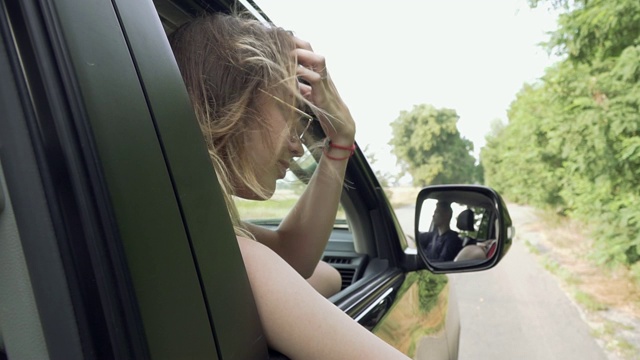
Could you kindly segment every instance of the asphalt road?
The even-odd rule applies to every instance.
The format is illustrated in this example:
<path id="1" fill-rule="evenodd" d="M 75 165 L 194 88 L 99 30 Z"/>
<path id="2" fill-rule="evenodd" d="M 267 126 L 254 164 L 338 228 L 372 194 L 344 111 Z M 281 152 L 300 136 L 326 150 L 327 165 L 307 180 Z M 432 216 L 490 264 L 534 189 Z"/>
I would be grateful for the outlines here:
<path id="1" fill-rule="evenodd" d="M 524 245 L 526 239 L 533 240 L 538 234 L 528 225 L 537 220 L 529 208 L 510 205 L 509 210 L 516 229 L 516 238 L 507 256 L 493 269 L 481 272 L 449 275 L 457 293 L 461 321 L 460 360 L 475 359 L 576 359 L 587 360 L 608 358 L 590 333 L 590 329 L 581 317 L 579 311 L 560 287 L 559 282 L 542 267 Z M 395 211 L 404 229 L 412 229 L 413 208 L 403 208 Z"/>

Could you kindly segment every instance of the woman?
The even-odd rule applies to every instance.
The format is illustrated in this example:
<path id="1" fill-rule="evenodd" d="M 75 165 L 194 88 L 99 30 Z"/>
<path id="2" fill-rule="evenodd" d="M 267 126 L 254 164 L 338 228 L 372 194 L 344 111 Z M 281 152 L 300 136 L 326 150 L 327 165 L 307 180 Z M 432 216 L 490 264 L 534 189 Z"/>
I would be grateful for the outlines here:
<path id="1" fill-rule="evenodd" d="M 279 28 L 269 28 L 256 21 L 234 16 L 218 14 L 193 20 L 172 34 L 170 41 L 207 144 L 211 158 L 225 195 L 267 340 L 270 346 L 292 358 L 404 358 L 402 354 L 367 331 L 319 294 L 329 295 L 339 290 L 339 275 L 335 269 L 320 261 L 334 223 L 348 159 L 354 151 L 355 124 L 347 107 L 341 99 L 328 74 L 323 57 L 313 52 L 310 45 Z M 314 112 L 327 137 L 321 159 L 306 189 L 292 210 L 275 231 L 241 222 L 231 196 L 255 200 L 267 200 L 274 192 L 277 179 L 283 178 L 292 158 L 303 155 L 301 136 L 310 120 L 300 118 L 302 107 L 307 107 Z"/>

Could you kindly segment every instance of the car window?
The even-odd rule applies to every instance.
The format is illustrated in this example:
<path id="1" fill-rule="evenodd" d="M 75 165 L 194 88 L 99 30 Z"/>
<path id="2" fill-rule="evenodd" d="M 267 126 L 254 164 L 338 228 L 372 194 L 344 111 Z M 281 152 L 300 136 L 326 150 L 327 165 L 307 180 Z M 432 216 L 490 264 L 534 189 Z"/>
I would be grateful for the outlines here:
<path id="1" fill-rule="evenodd" d="M 490 211 L 484 208 L 478 207 L 471 207 L 475 214 L 475 227 L 477 230 L 475 234 L 471 234 L 468 236 L 472 236 L 478 239 L 490 239 L 489 233 L 489 229 L 491 222 L 491 215 Z"/>
<path id="2" fill-rule="evenodd" d="M 317 162 L 309 148 L 303 146 L 304 150 L 304 154 L 293 162 L 284 179 L 278 180 L 276 184 L 276 190 L 273 196 L 268 200 L 263 201 L 247 200 L 235 197 L 235 201 L 241 220 L 263 225 L 278 225 L 281 221 L 293 207 L 306 188 L 308 181 L 315 170 Z M 339 228 L 348 228 L 344 209 L 339 203 L 339 206 L 334 227 Z M 314 148 L 314 152 L 320 150 Z"/>
<path id="3" fill-rule="evenodd" d="M 462 236 L 468 236 L 480 240 L 485 240 L 490 238 L 490 226 L 492 219 L 492 210 L 479 206 L 474 206 L 451 201 L 450 205 L 452 210 L 452 214 L 449 227 L 458 232 Z M 435 227 L 431 218 L 436 208 L 438 200 L 434 199 L 428 199 L 422 204 L 421 218 L 419 231 L 424 232 L 432 231 Z M 473 224 L 472 229 L 460 228 L 458 222 L 458 218 L 465 212 L 470 210 L 473 214 Z"/>

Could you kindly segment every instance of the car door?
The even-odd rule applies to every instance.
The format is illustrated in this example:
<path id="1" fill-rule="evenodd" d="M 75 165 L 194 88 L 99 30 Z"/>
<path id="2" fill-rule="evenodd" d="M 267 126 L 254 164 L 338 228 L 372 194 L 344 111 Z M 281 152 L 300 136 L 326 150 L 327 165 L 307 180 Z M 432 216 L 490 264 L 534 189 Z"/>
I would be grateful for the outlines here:
<path id="1" fill-rule="evenodd" d="M 0 151 L 2 195 L 0 225 L 3 270 L 0 279 L 0 326 L 2 330 L 0 354 L 13 358 L 220 358 L 224 357 L 267 358 L 266 346 L 239 253 L 201 138 L 175 64 L 168 60 L 166 38 L 157 49 L 149 44 L 165 35 L 152 3 L 115 2 L 29 1 L 1 1 L 0 14 L 2 41 L 0 52 L 1 90 Z M 148 71 L 169 75 L 153 83 Z M 240 300 L 225 296 L 231 290 Z M 151 59 L 156 63 L 152 69 L 147 68 Z M 207 261 L 197 262 L 205 252 Z"/>
<path id="2" fill-rule="evenodd" d="M 376 178 L 362 153 L 359 153 L 350 166 L 347 182 L 352 186 L 345 193 L 342 202 L 348 217 L 356 246 L 361 252 L 365 252 L 369 261 L 367 268 L 348 290 L 333 298 L 335 304 L 377 335 L 412 358 L 423 359 L 457 359 L 460 325 L 456 297 L 446 275 L 432 273 L 425 269 L 425 265 L 418 257 L 415 247 L 405 235 L 383 189 Z"/>

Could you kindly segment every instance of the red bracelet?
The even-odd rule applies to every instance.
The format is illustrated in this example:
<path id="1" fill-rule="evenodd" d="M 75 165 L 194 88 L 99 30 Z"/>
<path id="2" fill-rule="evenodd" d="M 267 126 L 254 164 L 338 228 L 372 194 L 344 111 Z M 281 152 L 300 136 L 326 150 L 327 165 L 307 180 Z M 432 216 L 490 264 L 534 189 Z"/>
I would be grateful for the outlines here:
<path id="1" fill-rule="evenodd" d="M 325 142 L 325 146 L 323 148 L 323 152 L 325 157 L 330 158 L 328 159 L 339 161 L 348 159 L 354 154 L 356 147 L 355 142 L 353 145 L 349 146 L 344 146 L 333 144 L 329 138 L 327 138 Z M 335 157 L 329 155 L 327 149 L 329 148 L 333 148 L 348 151 L 350 152 L 349 155 L 341 158 Z"/>

